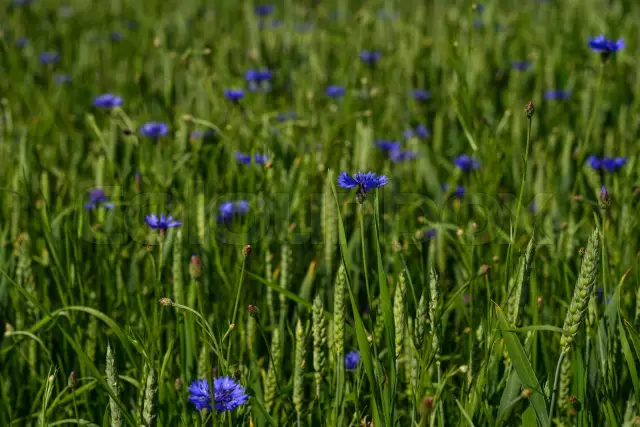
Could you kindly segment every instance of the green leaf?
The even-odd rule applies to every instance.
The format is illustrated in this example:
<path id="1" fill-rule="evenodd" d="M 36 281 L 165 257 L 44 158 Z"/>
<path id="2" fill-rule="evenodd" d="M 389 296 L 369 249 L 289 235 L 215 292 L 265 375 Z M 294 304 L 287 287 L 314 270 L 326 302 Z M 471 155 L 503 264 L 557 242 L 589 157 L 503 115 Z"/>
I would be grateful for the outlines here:
<path id="1" fill-rule="evenodd" d="M 517 398 L 520 393 L 521 383 L 518 374 L 512 369 L 507 380 L 506 386 L 503 392 L 498 410 L 497 419 L 502 421 L 498 424 L 501 425 L 503 424 L 505 420 L 503 417 L 507 416 L 511 410 L 513 401 Z"/>
<path id="2" fill-rule="evenodd" d="M 499 306 L 496 303 L 496 312 L 499 323 L 502 330 L 502 335 L 510 358 L 521 382 L 524 387 L 531 388 L 533 392 L 529 400 L 534 409 L 536 416 L 542 427 L 550 426 L 550 422 L 545 400 L 540 384 L 526 355 L 525 351 L 515 333 L 508 331 L 510 327 Z"/>

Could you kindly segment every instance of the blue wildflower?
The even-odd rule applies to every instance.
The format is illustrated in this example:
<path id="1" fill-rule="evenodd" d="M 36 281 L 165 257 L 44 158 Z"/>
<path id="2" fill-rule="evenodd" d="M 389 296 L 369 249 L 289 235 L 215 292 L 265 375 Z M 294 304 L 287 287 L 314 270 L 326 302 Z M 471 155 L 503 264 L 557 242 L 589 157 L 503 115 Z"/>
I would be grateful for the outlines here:
<path id="1" fill-rule="evenodd" d="M 16 39 L 15 42 L 16 47 L 20 48 L 24 48 L 28 45 L 29 39 L 26 37 L 23 36 Z"/>
<path id="2" fill-rule="evenodd" d="M 42 52 L 39 57 L 40 63 L 44 65 L 53 64 L 59 62 L 59 54 L 56 52 Z"/>
<path id="3" fill-rule="evenodd" d="M 236 151 L 235 155 L 237 162 L 243 164 L 247 165 L 251 164 L 252 158 L 250 154 L 246 154 L 238 151 Z M 268 162 L 268 157 L 265 155 L 256 153 L 254 156 L 254 160 L 256 164 L 264 164 Z"/>
<path id="4" fill-rule="evenodd" d="M 58 85 L 63 85 L 71 83 L 71 79 L 72 80 L 70 75 L 65 73 L 58 73 L 54 75 L 54 80 L 57 86 Z"/>
<path id="5" fill-rule="evenodd" d="M 228 201 L 224 202 L 220 205 L 219 209 L 220 213 L 217 217 L 217 221 L 221 223 L 227 223 L 231 221 L 234 217 L 240 215 L 244 215 L 248 212 L 249 206 L 247 201 L 241 200 L 236 202 Z"/>
<path id="6" fill-rule="evenodd" d="M 109 93 L 105 93 L 94 98 L 94 103 L 93 101 L 94 106 L 101 108 L 110 109 L 117 107 L 122 105 L 122 99 L 120 96 Z"/>
<path id="7" fill-rule="evenodd" d="M 616 41 L 610 40 L 605 38 L 603 34 L 594 38 L 590 37 L 588 42 L 589 46 L 593 51 L 608 54 L 619 51 L 625 47 L 624 40 L 621 38 Z"/>
<path id="8" fill-rule="evenodd" d="M 89 194 L 89 202 L 84 205 L 86 210 L 91 210 L 95 209 L 100 206 L 104 207 L 105 209 L 109 210 L 114 208 L 114 204 L 109 202 L 104 190 L 96 188 L 91 190 Z"/>
<path id="9" fill-rule="evenodd" d="M 245 79 L 249 82 L 254 82 L 259 84 L 265 81 L 271 80 L 272 76 L 271 71 L 267 70 L 260 70 L 250 69 L 245 74 Z"/>
<path id="10" fill-rule="evenodd" d="M 480 14 L 482 14 L 485 10 L 485 6 L 482 4 L 475 4 L 475 11 Z"/>
<path id="11" fill-rule="evenodd" d="M 200 411 L 204 409 L 212 410 L 212 400 L 215 401 L 215 407 L 217 412 L 223 412 L 230 411 L 246 403 L 248 399 L 248 395 L 245 390 L 237 381 L 230 377 L 226 376 L 213 378 L 213 398 L 212 398 L 209 384 L 207 379 L 199 379 L 192 382 L 188 387 L 189 395 L 188 400 L 195 405 L 196 410 Z"/>
<path id="12" fill-rule="evenodd" d="M 462 186 L 458 186 L 455 191 L 454 194 L 456 197 L 461 198 L 463 197 L 466 191 L 464 187 Z"/>
<path id="13" fill-rule="evenodd" d="M 389 152 L 389 156 L 390 160 L 395 163 L 401 162 L 414 159 L 417 157 L 417 153 L 414 151 L 410 151 L 398 150 L 400 149 Z"/>
<path id="14" fill-rule="evenodd" d="M 224 94 L 227 99 L 235 103 L 239 102 L 238 101 L 244 97 L 244 90 L 240 89 L 224 89 Z"/>
<path id="15" fill-rule="evenodd" d="M 360 352 L 358 351 L 349 351 L 345 356 L 345 369 L 348 370 L 356 370 L 359 364 L 361 359 Z"/>
<path id="16" fill-rule="evenodd" d="M 254 10 L 257 16 L 264 17 L 269 15 L 274 12 L 275 8 L 276 7 L 272 4 L 261 4 L 263 5 L 259 5 L 255 6 Z"/>
<path id="17" fill-rule="evenodd" d="M 159 218 L 156 214 L 145 215 L 145 223 L 152 229 L 158 229 L 162 232 L 166 231 L 167 228 L 171 228 L 181 226 L 183 222 L 175 221 L 171 215 L 166 216 L 162 213 Z"/>
<path id="18" fill-rule="evenodd" d="M 437 236 L 437 232 L 435 228 L 430 228 L 425 231 L 425 238 L 427 239 L 431 239 L 436 237 Z"/>
<path id="19" fill-rule="evenodd" d="M 464 172 L 468 173 L 472 170 L 478 169 L 479 165 L 478 160 L 467 155 L 463 154 L 454 158 L 454 162 L 458 168 L 459 168 Z"/>
<path id="20" fill-rule="evenodd" d="M 368 192 L 372 189 L 382 187 L 388 183 L 388 178 L 384 175 L 379 176 L 375 173 L 371 172 L 363 173 L 359 171 L 355 175 L 351 176 L 345 172 L 341 172 L 337 178 L 337 182 L 340 187 L 348 189 L 357 188 L 357 198 L 360 203 L 363 203 L 366 198 Z"/>
<path id="21" fill-rule="evenodd" d="M 326 95 L 332 98 L 340 98 L 344 96 L 346 92 L 345 88 L 341 86 L 337 85 L 331 85 L 325 90 Z"/>
<path id="22" fill-rule="evenodd" d="M 423 89 L 413 89 L 411 92 L 411 96 L 417 101 L 421 101 L 423 102 L 428 100 L 432 98 L 432 93 Z"/>
<path id="23" fill-rule="evenodd" d="M 568 99 L 571 95 L 572 92 L 567 90 L 551 89 L 553 90 L 547 90 L 544 95 L 545 99 L 550 100 L 564 100 Z"/>
<path id="24" fill-rule="evenodd" d="M 140 129 L 140 134 L 146 137 L 158 139 L 163 136 L 167 135 L 169 128 L 165 123 L 159 122 L 148 122 L 143 125 Z"/>
<path id="25" fill-rule="evenodd" d="M 379 140 L 375 142 L 376 146 L 382 150 L 382 151 L 389 152 L 394 151 L 399 149 L 400 145 L 400 143 L 395 141 L 387 140 Z"/>
<path id="26" fill-rule="evenodd" d="M 625 165 L 628 160 L 624 157 L 605 157 L 599 158 L 596 156 L 592 155 L 587 158 L 587 164 L 593 169 L 597 170 L 601 170 L 612 173 L 617 171 Z"/>
<path id="27" fill-rule="evenodd" d="M 529 69 L 532 65 L 530 62 L 526 61 L 512 61 L 511 64 L 512 69 L 518 70 L 521 71 L 525 71 Z"/>
<path id="28" fill-rule="evenodd" d="M 367 50 L 360 52 L 360 57 L 361 61 L 367 64 L 372 66 L 376 64 L 382 56 L 381 52 L 377 51 L 365 51 Z"/>

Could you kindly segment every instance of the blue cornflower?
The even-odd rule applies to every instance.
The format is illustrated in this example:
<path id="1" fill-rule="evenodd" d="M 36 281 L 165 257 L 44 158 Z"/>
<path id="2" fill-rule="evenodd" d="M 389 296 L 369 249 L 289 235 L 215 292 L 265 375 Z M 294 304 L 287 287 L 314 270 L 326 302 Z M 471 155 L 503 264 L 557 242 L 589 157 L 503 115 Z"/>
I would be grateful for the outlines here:
<path id="1" fill-rule="evenodd" d="M 380 150 L 387 152 L 395 151 L 399 149 L 400 145 L 400 143 L 396 141 L 386 140 L 379 140 L 375 142 L 375 143 Z"/>
<path id="2" fill-rule="evenodd" d="M 272 75 L 271 71 L 267 70 L 261 70 L 249 69 L 245 74 L 245 79 L 249 82 L 262 83 L 263 81 L 267 81 L 271 79 Z"/>
<path id="3" fill-rule="evenodd" d="M 71 79 L 72 80 L 70 75 L 65 73 L 58 73 L 54 75 L 54 80 L 57 85 L 63 85 L 71 83 Z"/>
<path id="4" fill-rule="evenodd" d="M 608 172 L 616 172 L 626 164 L 627 159 L 624 157 L 605 157 L 599 158 L 596 156 L 592 155 L 587 158 L 587 162 L 589 166 L 593 169 L 598 170 L 602 170 Z"/>
<path id="5" fill-rule="evenodd" d="M 411 96 L 417 101 L 425 101 L 431 99 L 432 95 L 432 93 L 423 89 L 413 89 L 411 92 Z"/>
<path id="6" fill-rule="evenodd" d="M 104 190 L 95 188 L 91 190 L 89 194 L 89 202 L 84 205 L 85 209 L 92 210 L 100 206 L 104 207 L 105 209 L 109 210 L 114 208 L 114 204 L 109 202 Z"/>
<path id="7" fill-rule="evenodd" d="M 482 4 L 475 4 L 475 10 L 477 13 L 482 14 L 484 12 L 485 8 L 486 7 Z"/>
<path id="8" fill-rule="evenodd" d="M 621 38 L 616 41 L 606 39 L 603 34 L 594 38 L 590 37 L 588 42 L 589 46 L 593 51 L 608 54 L 619 51 L 625 47 L 625 44 L 622 38 Z"/>
<path id="9" fill-rule="evenodd" d="M 464 187 L 462 186 L 458 186 L 453 194 L 457 197 L 461 199 L 464 195 L 466 191 Z"/>
<path id="10" fill-rule="evenodd" d="M 360 52 L 360 57 L 361 61 L 367 64 L 372 66 L 376 64 L 382 56 L 381 52 L 377 51 L 365 51 L 367 50 Z"/>
<path id="11" fill-rule="evenodd" d="M 478 169 L 479 165 L 478 160 L 467 155 L 464 154 L 454 158 L 454 162 L 462 171 L 467 173 L 473 170 Z"/>
<path id="12" fill-rule="evenodd" d="M 551 90 L 547 90 L 544 95 L 545 99 L 550 100 L 564 100 L 568 99 L 571 95 L 572 92 L 567 90 L 553 89 Z"/>
<path id="13" fill-rule="evenodd" d="M 270 15 L 275 10 L 275 6 L 272 4 L 261 4 L 263 5 L 259 5 L 255 6 L 254 10 L 256 14 L 257 15 L 263 17 Z"/>
<path id="14" fill-rule="evenodd" d="M 390 160 L 396 163 L 414 159 L 417 157 L 417 152 L 413 151 L 409 151 L 399 150 L 400 149 L 389 152 L 389 156 Z"/>
<path id="15" fill-rule="evenodd" d="M 159 122 L 148 122 L 141 127 L 139 131 L 143 136 L 158 139 L 163 136 L 167 135 L 169 128 L 165 123 Z"/>
<path id="16" fill-rule="evenodd" d="M 532 65 L 530 62 L 526 61 L 512 61 L 511 64 L 512 69 L 518 70 L 521 71 L 525 71 L 529 69 Z"/>
<path id="17" fill-rule="evenodd" d="M 237 162 L 243 164 L 247 165 L 251 164 L 252 158 L 250 154 L 243 153 L 238 151 L 236 151 L 235 155 Z M 255 164 L 264 164 L 268 162 L 268 157 L 265 155 L 256 153 L 254 156 Z"/>
<path id="18" fill-rule="evenodd" d="M 363 173 L 359 171 L 355 175 L 351 176 L 345 172 L 341 172 L 337 179 L 337 182 L 340 187 L 348 189 L 357 188 L 357 198 L 360 203 L 363 203 L 366 198 L 368 192 L 372 189 L 382 187 L 388 183 L 388 178 L 384 175 L 379 176 L 375 173 L 371 172 Z"/>
<path id="19" fill-rule="evenodd" d="M 106 93 L 98 96 L 94 98 L 94 103 L 93 101 L 94 106 L 101 108 L 110 109 L 120 106 L 123 102 L 121 97 L 110 93 Z"/>
<path id="20" fill-rule="evenodd" d="M 224 94 L 226 98 L 235 103 L 239 102 L 238 101 L 244 97 L 244 90 L 242 89 L 224 89 Z"/>
<path id="21" fill-rule="evenodd" d="M 226 223 L 232 220 L 235 216 L 240 215 L 244 215 L 248 212 L 249 206 L 247 201 L 241 200 L 236 202 L 228 201 L 224 202 L 220 205 L 219 210 L 220 212 L 216 220 L 221 223 Z"/>
<path id="22" fill-rule="evenodd" d="M 230 411 L 246 403 L 248 399 L 248 395 L 245 390 L 237 381 L 230 377 L 226 376 L 213 378 L 213 399 L 212 399 L 210 387 L 207 379 L 199 379 L 192 382 L 188 387 L 189 395 L 188 400 L 195 405 L 196 410 L 200 411 L 204 409 L 212 410 L 212 400 L 215 400 L 215 407 L 217 412 L 221 412 Z"/>
<path id="23" fill-rule="evenodd" d="M 325 90 L 326 95 L 332 98 L 340 98 L 344 96 L 346 92 L 345 88 L 341 86 L 337 85 L 331 85 Z"/>
<path id="24" fill-rule="evenodd" d="M 182 222 L 177 221 L 173 219 L 171 215 L 166 216 L 162 213 L 159 218 L 156 214 L 145 215 L 145 223 L 152 229 L 158 229 L 162 232 L 166 231 L 167 228 L 177 227 L 182 225 Z"/>
<path id="25" fill-rule="evenodd" d="M 435 228 L 430 228 L 425 231 L 425 238 L 427 239 L 431 239 L 436 237 L 437 236 L 437 232 Z"/>
<path id="26" fill-rule="evenodd" d="M 59 62 L 59 54 L 56 52 L 42 52 L 39 57 L 40 63 L 44 65 L 53 64 Z"/>
<path id="27" fill-rule="evenodd" d="M 25 48 L 27 45 L 29 41 L 30 40 L 26 37 L 23 36 L 18 38 L 15 41 L 15 45 L 19 48 Z"/>
<path id="28" fill-rule="evenodd" d="M 345 356 L 345 369 L 348 370 L 356 370 L 359 364 L 361 359 L 360 352 L 355 350 L 348 352 Z"/>

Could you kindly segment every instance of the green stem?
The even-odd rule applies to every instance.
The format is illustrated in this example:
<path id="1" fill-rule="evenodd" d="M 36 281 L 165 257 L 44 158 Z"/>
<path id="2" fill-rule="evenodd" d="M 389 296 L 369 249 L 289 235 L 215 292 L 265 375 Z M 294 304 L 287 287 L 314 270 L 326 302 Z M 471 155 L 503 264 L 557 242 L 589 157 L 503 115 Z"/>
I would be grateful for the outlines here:
<path id="1" fill-rule="evenodd" d="M 237 287 L 237 291 L 235 300 L 233 312 L 231 320 L 231 324 L 235 324 L 236 320 L 237 311 L 243 283 L 244 279 L 244 275 L 246 262 L 246 258 L 243 258 L 240 276 L 239 282 Z M 229 361 L 232 340 L 230 338 L 227 350 L 227 363 Z"/>
<path id="2" fill-rule="evenodd" d="M 532 120 L 529 118 L 528 120 L 529 122 L 527 134 L 527 139 L 524 160 L 524 167 L 519 196 L 516 208 L 516 213 L 514 231 L 517 237 L 520 214 L 522 202 L 523 194 L 525 190 L 525 184 L 526 180 L 528 159 L 530 146 Z"/>
<path id="3" fill-rule="evenodd" d="M 562 350 L 557 364 L 553 386 L 550 406 L 549 411 L 549 420 L 553 420 L 553 415 L 555 407 L 557 396 L 557 392 L 559 380 L 560 376 L 561 366 L 568 350 L 565 346 Z"/>
<path id="4" fill-rule="evenodd" d="M 363 204 L 359 205 L 358 213 L 361 235 L 361 243 L 363 262 L 363 269 L 364 273 L 367 296 L 369 307 L 371 307 L 372 302 L 371 298 L 369 282 L 368 278 L 366 257 L 365 242 L 364 221 Z"/>

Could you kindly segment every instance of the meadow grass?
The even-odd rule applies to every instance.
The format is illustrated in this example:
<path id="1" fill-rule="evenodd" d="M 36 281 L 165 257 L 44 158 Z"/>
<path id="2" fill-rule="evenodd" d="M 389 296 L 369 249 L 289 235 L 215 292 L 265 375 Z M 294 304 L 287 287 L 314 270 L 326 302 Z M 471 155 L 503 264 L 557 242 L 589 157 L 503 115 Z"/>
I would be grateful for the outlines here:
<path id="1" fill-rule="evenodd" d="M 640 425 L 640 273 L 639 176 L 640 82 L 636 54 L 640 3 L 628 0 L 425 1 L 278 1 L 272 8 L 247 2 L 157 1 L 6 0 L 0 7 L 0 322 L 0 426 L 180 426 L 626 426 Z"/>

